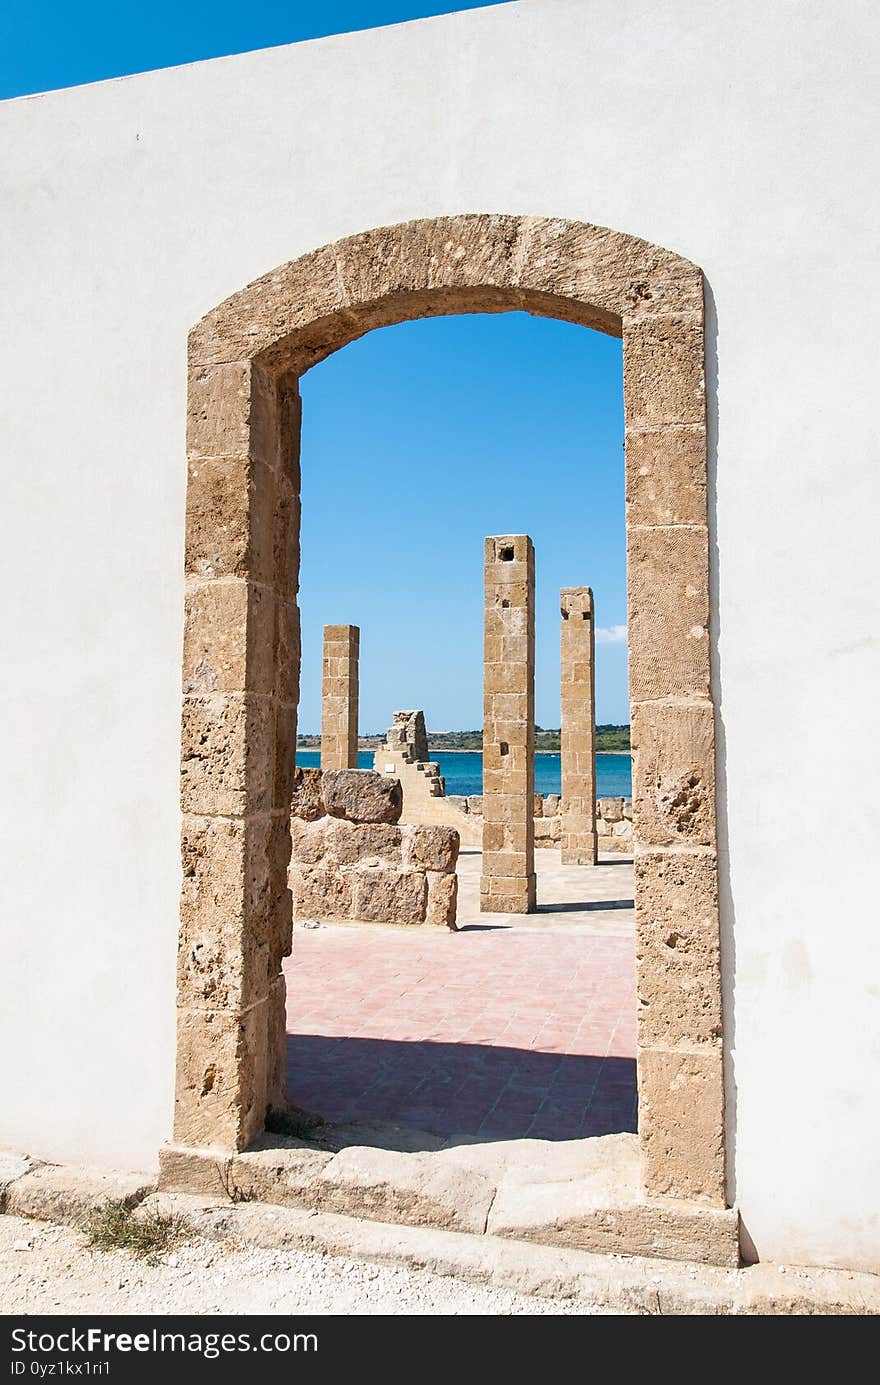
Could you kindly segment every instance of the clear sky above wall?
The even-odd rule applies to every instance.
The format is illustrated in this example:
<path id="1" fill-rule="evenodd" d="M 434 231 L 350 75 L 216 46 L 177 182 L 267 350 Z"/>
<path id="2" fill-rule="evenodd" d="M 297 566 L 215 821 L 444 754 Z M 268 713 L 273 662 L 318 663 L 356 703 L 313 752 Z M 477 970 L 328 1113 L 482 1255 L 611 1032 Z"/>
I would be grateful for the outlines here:
<path id="1" fill-rule="evenodd" d="M 96 81 L 256 49 L 497 4 L 501 0 L 472 0 L 466 4 L 446 3 L 442 0 L 264 0 L 257 6 L 228 0 L 151 0 L 143 5 L 120 4 L 118 0 L 75 0 L 5 0 L 0 7 L 0 99 Z"/>
<path id="2" fill-rule="evenodd" d="M 308 372 L 303 381 L 303 518 L 302 563 L 303 663 L 300 725 L 304 733 L 319 730 L 321 630 L 324 623 L 353 623 L 361 626 L 361 731 L 383 730 L 397 707 L 422 706 L 433 730 L 472 729 L 482 724 L 482 539 L 490 533 L 529 532 L 536 546 L 536 719 L 541 726 L 559 726 L 559 587 L 593 585 L 597 612 L 597 717 L 600 722 L 628 722 L 621 342 L 573 325 L 516 313 L 430 319 L 373 332 Z"/>

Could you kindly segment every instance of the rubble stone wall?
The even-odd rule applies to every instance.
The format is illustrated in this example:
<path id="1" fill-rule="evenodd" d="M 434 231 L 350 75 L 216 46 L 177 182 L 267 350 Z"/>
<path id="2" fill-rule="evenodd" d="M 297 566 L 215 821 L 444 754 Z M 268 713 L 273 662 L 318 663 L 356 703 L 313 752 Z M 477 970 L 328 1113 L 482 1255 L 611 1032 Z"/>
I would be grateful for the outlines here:
<path id="1" fill-rule="evenodd" d="M 456 929 L 457 885 L 456 865 L 460 841 L 457 830 L 444 825 L 400 824 L 403 797 L 400 781 L 368 770 L 327 771 L 298 769 L 291 815 L 292 854 L 289 876 L 295 919 L 313 918 L 324 921 L 401 924 L 434 924 Z"/>

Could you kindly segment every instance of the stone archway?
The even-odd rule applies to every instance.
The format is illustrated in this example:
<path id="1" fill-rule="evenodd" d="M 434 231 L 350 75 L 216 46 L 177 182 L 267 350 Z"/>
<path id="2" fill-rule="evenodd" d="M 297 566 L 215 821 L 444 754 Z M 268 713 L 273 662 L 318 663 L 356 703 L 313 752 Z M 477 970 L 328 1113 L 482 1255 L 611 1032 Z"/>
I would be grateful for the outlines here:
<path id="1" fill-rule="evenodd" d="M 279 969 L 291 942 L 289 810 L 298 700 L 299 375 L 323 358 L 376 327 L 430 315 L 523 310 L 623 336 L 629 624 L 639 1009 L 639 1126 L 644 1192 L 725 1206 L 721 993 L 717 908 L 713 712 L 710 678 L 702 274 L 693 264 L 644 241 L 590 225 L 532 217 L 468 215 L 412 222 L 347 238 L 280 267 L 221 304 L 196 326 L 189 339 L 187 574 L 182 762 L 183 886 L 178 981 L 178 1034 L 175 1144 L 191 1149 L 241 1150 L 263 1131 L 266 1107 L 284 1099 L 284 982 Z"/>

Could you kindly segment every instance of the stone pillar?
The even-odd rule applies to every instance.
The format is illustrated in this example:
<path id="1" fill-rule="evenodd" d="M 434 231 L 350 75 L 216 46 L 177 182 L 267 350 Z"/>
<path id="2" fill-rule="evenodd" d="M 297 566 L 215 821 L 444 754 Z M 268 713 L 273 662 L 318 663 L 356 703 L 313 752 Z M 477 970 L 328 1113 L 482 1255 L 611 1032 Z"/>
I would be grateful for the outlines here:
<path id="1" fill-rule="evenodd" d="M 561 844 L 562 863 L 592 865 L 597 864 L 595 711 L 594 660 L 595 643 L 593 594 L 589 587 L 561 589 L 561 786 L 562 808 Z"/>
<path id="2" fill-rule="evenodd" d="M 322 718 L 321 769 L 326 770 L 357 768 L 358 747 L 359 651 L 359 627 L 352 625 L 329 625 L 324 627 L 322 690 Z"/>
<path id="3" fill-rule="evenodd" d="M 527 914 L 535 909 L 536 893 L 534 866 L 534 682 L 535 678 L 534 611 L 535 576 L 533 544 L 527 535 L 487 537 L 484 547 L 485 611 L 484 619 L 483 844 L 481 911 Z"/>
<path id="4" fill-rule="evenodd" d="M 299 402 L 295 379 L 274 377 L 248 362 L 193 365 L 190 382 L 181 784 L 183 873 L 178 961 L 178 1027 L 174 1140 L 179 1147 L 240 1151 L 263 1131 L 267 1106 L 280 1100 L 284 1076 L 282 958 L 291 951 L 291 899 L 287 878 L 290 849 L 290 809 L 295 758 L 300 633 L 296 601 L 299 534 Z"/>

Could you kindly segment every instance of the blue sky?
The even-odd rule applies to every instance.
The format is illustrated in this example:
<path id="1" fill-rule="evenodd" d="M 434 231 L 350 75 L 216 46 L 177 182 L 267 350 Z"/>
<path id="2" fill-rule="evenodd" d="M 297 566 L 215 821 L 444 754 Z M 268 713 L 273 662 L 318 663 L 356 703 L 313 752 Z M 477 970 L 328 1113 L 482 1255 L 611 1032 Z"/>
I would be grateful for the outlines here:
<path id="1" fill-rule="evenodd" d="M 558 587 L 593 584 L 598 607 L 597 716 L 599 721 L 627 722 L 621 367 L 620 343 L 578 327 L 510 314 L 429 320 L 372 333 L 314 369 L 303 381 L 303 664 L 301 729 L 319 729 L 321 628 L 326 622 L 361 624 L 361 730 L 382 730 L 398 706 L 423 706 L 433 729 L 471 729 L 481 724 L 482 539 L 487 533 L 530 532 L 537 554 L 537 721 L 558 727 Z M 269 46 L 496 3 L 446 4 L 441 0 L 344 0 L 247 6 L 222 1 L 157 0 L 141 8 L 102 0 L 36 4 L 6 1 L 0 8 L 0 99 Z"/>
<path id="2" fill-rule="evenodd" d="M 559 588 L 570 585 L 593 585 L 597 608 L 597 719 L 628 722 L 626 681 L 622 367 L 620 342 L 577 326 L 514 313 L 429 319 L 372 332 L 314 368 L 303 379 L 303 509 L 302 570 L 303 656 L 301 730 L 319 729 L 321 632 L 324 623 L 352 623 L 361 626 L 361 731 L 384 730 L 397 707 L 421 706 L 433 730 L 470 729 L 482 724 L 482 541 L 485 534 L 529 532 L 536 547 L 536 719 L 541 726 L 559 726 Z"/>

